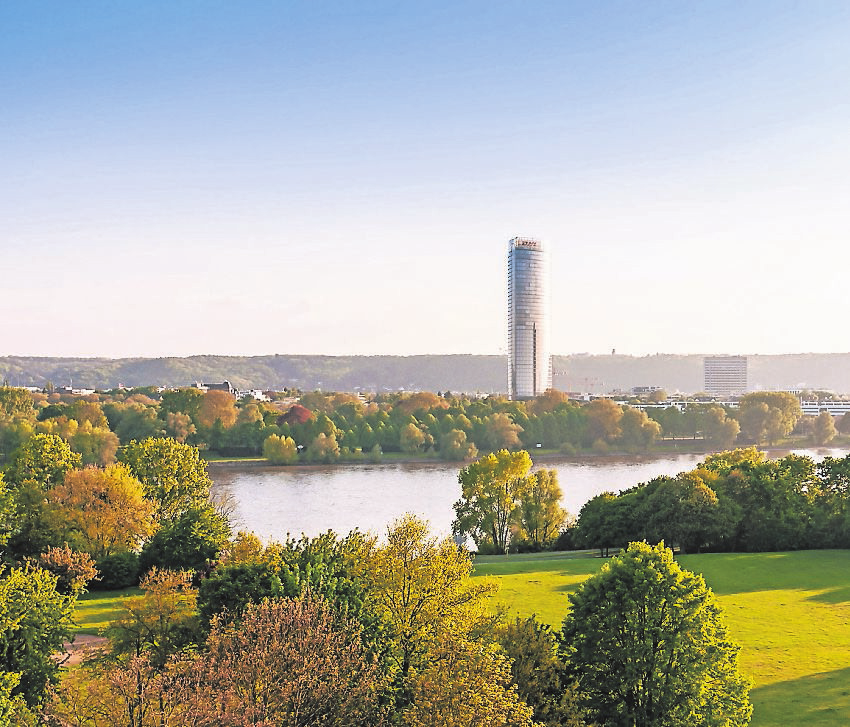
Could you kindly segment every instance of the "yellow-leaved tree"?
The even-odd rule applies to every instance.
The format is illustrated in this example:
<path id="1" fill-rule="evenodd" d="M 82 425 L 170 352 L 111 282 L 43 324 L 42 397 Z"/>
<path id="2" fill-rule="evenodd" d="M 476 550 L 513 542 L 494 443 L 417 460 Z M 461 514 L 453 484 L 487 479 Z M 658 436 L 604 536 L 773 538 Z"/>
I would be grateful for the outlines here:
<path id="1" fill-rule="evenodd" d="M 481 641 L 494 622 L 486 606 L 487 598 L 497 589 L 494 583 L 471 578 L 472 563 L 470 554 L 450 540 L 430 536 L 427 523 L 411 515 L 406 515 L 389 526 L 385 545 L 374 547 L 365 561 L 364 576 L 371 605 L 389 624 L 392 662 L 395 670 L 396 706 L 405 725 L 530 725 L 531 710 L 523 703 L 510 683 L 509 663 L 496 649 Z"/>

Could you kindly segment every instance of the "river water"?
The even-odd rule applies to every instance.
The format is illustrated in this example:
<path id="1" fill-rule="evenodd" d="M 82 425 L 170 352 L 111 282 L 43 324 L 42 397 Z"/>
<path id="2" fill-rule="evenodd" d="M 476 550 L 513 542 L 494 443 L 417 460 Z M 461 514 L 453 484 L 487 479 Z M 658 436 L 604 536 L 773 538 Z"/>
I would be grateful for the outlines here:
<path id="1" fill-rule="evenodd" d="M 265 540 L 282 540 L 289 534 L 315 536 L 330 529 L 342 535 L 355 528 L 381 535 L 391 521 L 409 511 L 428 520 L 435 535 L 450 535 L 454 504 L 460 495 L 457 463 L 435 463 L 378 464 L 343 466 L 251 467 L 214 466 L 210 468 L 215 494 L 229 496 L 235 509 L 233 519 L 237 528 L 252 531 Z M 567 458 L 542 462 L 540 466 L 558 471 L 558 479 L 564 494 L 563 506 L 574 516 L 588 499 L 604 491 L 618 492 L 661 475 L 673 475 L 693 468 L 705 455 L 682 454 L 662 457 L 619 457 Z M 844 457 L 846 449 L 793 450 L 818 460 L 825 456 Z M 773 452 L 770 456 L 782 456 L 788 452 Z"/>

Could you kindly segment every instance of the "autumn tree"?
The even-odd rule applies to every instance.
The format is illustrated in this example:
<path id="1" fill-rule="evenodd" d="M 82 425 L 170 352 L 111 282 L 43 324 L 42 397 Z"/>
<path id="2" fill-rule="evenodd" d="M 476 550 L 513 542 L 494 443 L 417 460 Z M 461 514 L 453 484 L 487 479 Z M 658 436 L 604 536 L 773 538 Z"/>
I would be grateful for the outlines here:
<path id="1" fill-rule="evenodd" d="M 559 647 L 569 675 L 577 681 L 579 701 L 587 711 L 589 723 L 601 725 L 632 725 L 636 727 L 710 725 L 747 726 L 752 710 L 748 696 L 749 685 L 739 672 L 737 658 L 739 647 L 729 639 L 714 595 L 699 575 L 681 569 L 663 543 L 655 547 L 642 543 L 631 543 L 627 551 L 606 563 L 598 574 L 585 581 L 569 598 L 572 608 L 563 623 Z"/>
<path id="2" fill-rule="evenodd" d="M 340 449 L 335 434 L 326 435 L 324 432 L 320 432 L 313 440 L 307 448 L 305 455 L 308 462 L 323 463 L 329 463 L 337 460 L 340 455 Z"/>
<path id="3" fill-rule="evenodd" d="M 317 725 L 378 725 L 383 722 L 379 696 L 381 687 L 377 665 L 366 657 L 356 622 L 339 618 L 328 604 L 318 599 L 282 599 L 249 606 L 238 625 L 215 621 L 207 643 L 207 651 L 195 660 L 183 682 L 182 713 L 185 723 L 201 727 L 272 725 L 310 726 Z"/>
<path id="4" fill-rule="evenodd" d="M 491 415 L 484 420 L 485 436 L 485 445 L 492 450 L 506 449 L 511 450 L 519 448 L 521 444 L 519 435 L 523 431 L 521 426 L 515 423 L 508 414 L 499 412 Z"/>
<path id="5" fill-rule="evenodd" d="M 142 484 L 121 464 L 101 469 L 90 467 L 68 473 L 63 482 L 51 491 L 48 499 L 51 506 L 51 517 L 65 540 L 98 560 L 118 552 L 135 550 L 154 529 L 153 506 L 144 497 Z"/>
<path id="6" fill-rule="evenodd" d="M 204 393 L 203 398 L 198 409 L 197 417 L 198 425 L 206 429 L 211 429 L 218 421 L 226 430 L 236 423 L 237 413 L 234 397 L 226 391 L 212 390 Z"/>
<path id="7" fill-rule="evenodd" d="M 267 458 L 272 464 L 293 464 L 297 462 L 298 458 L 298 451 L 295 441 L 290 437 L 282 437 L 275 434 L 271 434 L 263 441 L 263 456 Z"/>
<path id="8" fill-rule="evenodd" d="M 505 553 L 509 545 L 513 528 L 518 521 L 521 504 L 528 487 L 528 476 L 533 463 L 527 451 L 511 452 L 501 450 L 481 458 L 460 471 L 458 477 L 462 492 L 461 497 L 454 505 L 456 516 L 452 526 L 455 534 L 471 536 L 478 547 L 489 546 L 496 552 Z"/>
<path id="9" fill-rule="evenodd" d="M 630 407 L 623 407 L 622 415 L 619 422 L 620 431 L 619 443 L 629 451 L 647 451 L 661 435 L 661 428 L 659 424 L 647 416 L 646 412 Z"/>
<path id="10" fill-rule="evenodd" d="M 733 445 L 740 431 L 740 424 L 736 419 L 729 417 L 724 409 L 719 406 L 710 406 L 703 413 L 703 434 L 706 441 L 718 449 L 727 449 Z"/>
<path id="11" fill-rule="evenodd" d="M 611 443 L 621 435 L 620 423 L 624 411 L 614 402 L 609 399 L 597 399 L 592 401 L 583 408 L 586 420 L 585 439 L 585 445 L 590 446 L 598 442 Z"/>
<path id="12" fill-rule="evenodd" d="M 476 456 L 478 450 L 474 443 L 468 440 L 466 432 L 461 429 L 453 428 L 441 437 L 439 449 L 440 457 L 445 460 L 452 461 L 461 461 Z"/>
<path id="13" fill-rule="evenodd" d="M 411 422 L 402 427 L 400 434 L 400 445 L 403 452 L 410 454 L 414 454 L 420 452 L 425 441 L 425 433 L 415 424 Z"/>
<path id="14" fill-rule="evenodd" d="M 76 597 L 84 593 L 89 582 L 96 579 L 98 574 L 94 561 L 88 553 L 75 551 L 67 543 L 62 547 L 51 547 L 37 557 L 37 565 L 57 577 L 56 590 L 63 595 L 72 595 Z"/>

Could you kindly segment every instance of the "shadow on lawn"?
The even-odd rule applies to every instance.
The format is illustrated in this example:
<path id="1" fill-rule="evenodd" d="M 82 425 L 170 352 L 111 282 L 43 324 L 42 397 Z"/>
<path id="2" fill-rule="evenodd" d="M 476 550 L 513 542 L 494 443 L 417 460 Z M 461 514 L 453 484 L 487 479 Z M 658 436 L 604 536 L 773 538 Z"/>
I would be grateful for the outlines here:
<path id="1" fill-rule="evenodd" d="M 805 725 L 809 727 L 830 727 L 850 723 L 850 668 L 807 676 L 796 680 L 777 683 L 752 690 L 750 696 L 754 707 L 752 727 L 785 727 L 789 725 Z"/>

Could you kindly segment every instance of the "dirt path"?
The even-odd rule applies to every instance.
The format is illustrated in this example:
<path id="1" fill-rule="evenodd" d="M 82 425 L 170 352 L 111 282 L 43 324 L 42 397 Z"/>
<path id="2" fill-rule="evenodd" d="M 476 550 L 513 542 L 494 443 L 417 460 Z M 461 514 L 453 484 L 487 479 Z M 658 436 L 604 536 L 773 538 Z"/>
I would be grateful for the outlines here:
<path id="1" fill-rule="evenodd" d="M 67 659 L 62 662 L 62 666 L 66 667 L 78 665 L 87 656 L 97 650 L 102 650 L 108 642 L 107 637 L 85 634 L 77 634 L 74 639 L 73 643 L 67 642 L 63 645 L 68 655 Z"/>

